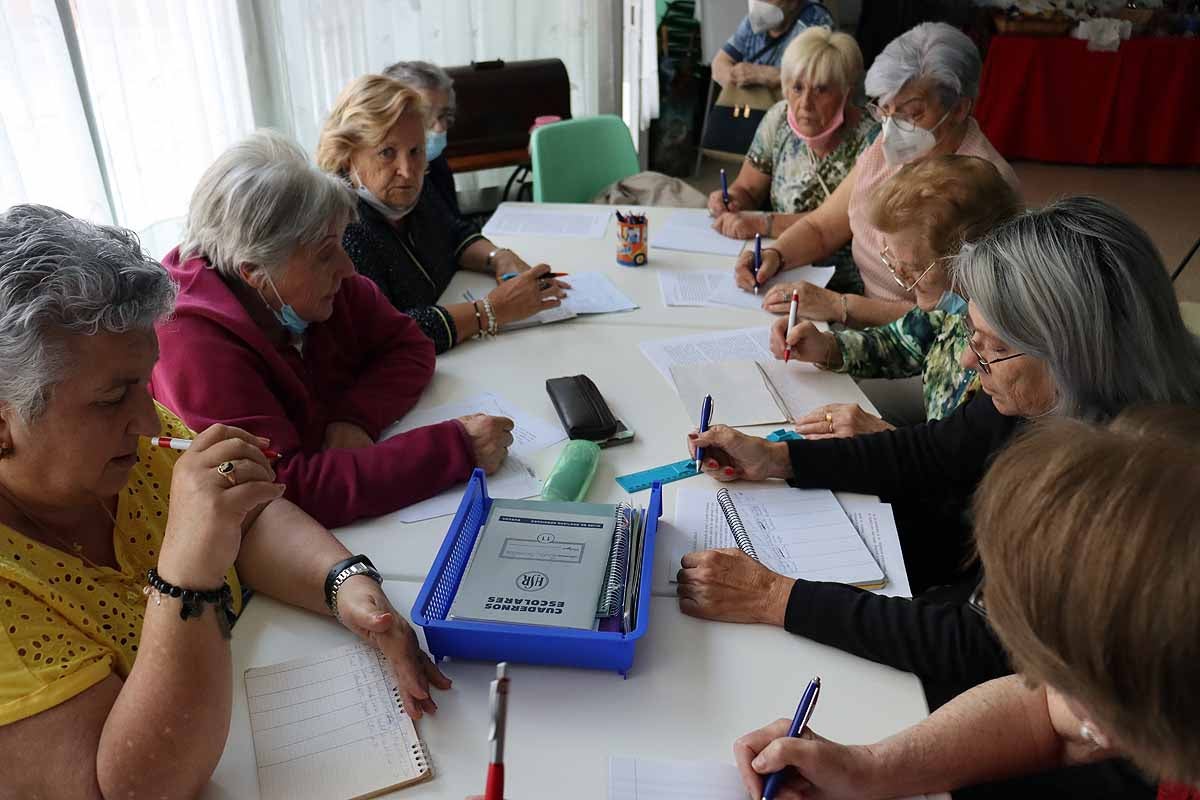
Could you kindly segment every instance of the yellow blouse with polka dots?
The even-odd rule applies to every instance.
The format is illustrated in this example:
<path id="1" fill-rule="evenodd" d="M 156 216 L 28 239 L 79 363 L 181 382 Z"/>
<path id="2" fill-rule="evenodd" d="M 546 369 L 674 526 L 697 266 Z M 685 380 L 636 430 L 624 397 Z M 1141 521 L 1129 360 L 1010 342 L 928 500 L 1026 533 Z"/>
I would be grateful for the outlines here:
<path id="1" fill-rule="evenodd" d="M 36 541 L 0 525 L 0 725 L 12 723 L 53 707 L 90 688 L 115 671 L 123 680 L 133 668 L 147 599 L 143 592 L 147 569 L 155 565 L 165 531 L 171 475 L 180 452 L 152 446 L 144 439 L 139 446 L 139 460 L 119 498 L 113 537 L 119 570 L 91 565 L 74 556 Z M 164 436 L 193 438 L 183 422 L 161 406 L 157 407 Z M 233 592 L 235 610 L 241 612 L 240 587 L 232 567 L 227 578 Z"/>

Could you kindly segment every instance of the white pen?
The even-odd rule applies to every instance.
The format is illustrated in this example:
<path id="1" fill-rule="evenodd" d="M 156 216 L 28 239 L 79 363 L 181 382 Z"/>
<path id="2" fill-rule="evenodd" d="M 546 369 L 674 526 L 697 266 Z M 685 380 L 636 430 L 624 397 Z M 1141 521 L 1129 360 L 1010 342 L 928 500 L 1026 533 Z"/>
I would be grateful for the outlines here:
<path id="1" fill-rule="evenodd" d="M 790 303 L 787 332 L 785 330 L 785 363 L 789 362 L 791 349 L 790 344 L 787 344 L 787 335 L 796 324 L 798 309 L 798 290 L 793 288 Z"/>

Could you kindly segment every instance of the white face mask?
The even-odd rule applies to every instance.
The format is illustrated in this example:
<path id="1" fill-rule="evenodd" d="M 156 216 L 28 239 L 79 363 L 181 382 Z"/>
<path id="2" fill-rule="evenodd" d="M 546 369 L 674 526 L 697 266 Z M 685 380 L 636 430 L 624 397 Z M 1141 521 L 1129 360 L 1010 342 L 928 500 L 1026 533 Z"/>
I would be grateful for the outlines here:
<path id="1" fill-rule="evenodd" d="M 891 167 L 898 167 L 921 157 L 934 148 L 937 142 L 934 132 L 948 117 L 950 112 L 948 110 L 933 128 L 927 129 L 916 126 L 912 131 L 906 131 L 897 127 L 892 117 L 886 117 L 882 124 L 882 147 L 886 163 Z"/>
<path id="2" fill-rule="evenodd" d="M 356 172 L 352 168 L 351 176 L 356 186 L 355 190 L 359 197 L 364 200 L 390 221 L 396 222 L 403 218 L 415 208 L 416 204 L 406 207 L 397 208 L 386 203 L 369 190 L 361 180 Z"/>
<path id="3" fill-rule="evenodd" d="M 783 23 L 785 16 L 782 9 L 764 0 L 748 0 L 748 16 L 752 31 L 757 34 L 778 27 Z"/>

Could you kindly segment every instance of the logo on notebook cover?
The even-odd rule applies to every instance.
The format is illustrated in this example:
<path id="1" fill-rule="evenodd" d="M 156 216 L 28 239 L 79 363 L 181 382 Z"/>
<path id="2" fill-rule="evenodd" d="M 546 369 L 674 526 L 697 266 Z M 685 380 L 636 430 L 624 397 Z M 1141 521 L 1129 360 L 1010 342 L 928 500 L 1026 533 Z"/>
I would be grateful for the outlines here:
<path id="1" fill-rule="evenodd" d="M 528 592 L 537 592 L 547 587 L 549 583 L 549 578 L 545 573 L 538 571 L 527 571 L 517 576 L 515 583 L 518 589 Z"/>

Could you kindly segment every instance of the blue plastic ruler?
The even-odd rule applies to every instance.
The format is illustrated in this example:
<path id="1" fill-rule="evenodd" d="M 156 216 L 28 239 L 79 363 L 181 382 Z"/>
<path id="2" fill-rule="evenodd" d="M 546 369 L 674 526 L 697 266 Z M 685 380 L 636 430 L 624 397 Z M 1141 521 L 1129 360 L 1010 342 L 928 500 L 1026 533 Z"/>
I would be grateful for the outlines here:
<path id="1" fill-rule="evenodd" d="M 616 481 L 626 491 L 631 494 L 651 488 L 655 481 L 665 484 L 699 475 L 695 470 L 695 461 L 688 459 L 616 477 Z M 792 430 L 780 429 L 764 437 L 771 441 L 785 441 L 804 438 Z"/>

